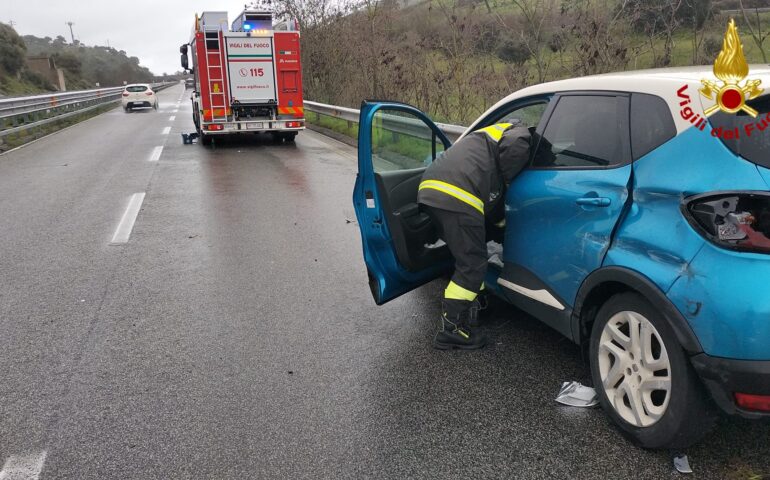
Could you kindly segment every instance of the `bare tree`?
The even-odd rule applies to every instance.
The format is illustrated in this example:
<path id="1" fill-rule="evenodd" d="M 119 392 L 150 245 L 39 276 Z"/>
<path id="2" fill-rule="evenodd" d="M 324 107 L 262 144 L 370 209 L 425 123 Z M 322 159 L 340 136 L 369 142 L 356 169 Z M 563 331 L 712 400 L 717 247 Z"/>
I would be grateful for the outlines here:
<path id="1" fill-rule="evenodd" d="M 763 63 L 767 63 L 767 55 L 764 46 L 764 42 L 770 34 L 770 29 L 763 34 L 760 16 L 758 8 L 754 8 L 754 18 L 752 21 L 747 14 L 747 8 L 744 7 L 743 0 L 739 0 L 740 9 L 746 25 L 752 38 L 760 51 L 763 59 Z"/>
<path id="2" fill-rule="evenodd" d="M 520 38 L 529 51 L 536 67 L 538 83 L 546 81 L 551 61 L 551 54 L 546 47 L 547 37 L 547 27 L 554 23 L 548 21 L 556 10 L 556 2 L 552 0 L 510 0 L 512 4 L 522 15 L 524 22 L 524 29 L 520 34 Z M 506 24 L 500 15 L 496 16 L 510 32 L 511 26 Z"/>

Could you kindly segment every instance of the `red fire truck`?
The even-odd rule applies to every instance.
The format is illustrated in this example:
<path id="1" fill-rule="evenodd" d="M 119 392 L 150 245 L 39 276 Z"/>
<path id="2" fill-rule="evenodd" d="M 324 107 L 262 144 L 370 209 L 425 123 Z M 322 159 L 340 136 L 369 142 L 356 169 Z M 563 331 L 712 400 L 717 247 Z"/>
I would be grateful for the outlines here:
<path id="1" fill-rule="evenodd" d="M 303 104 L 300 53 L 300 35 L 295 20 L 273 23 L 272 12 L 247 9 L 228 27 L 227 12 L 204 12 L 196 17 L 190 41 L 180 47 L 182 67 L 193 72 L 196 86 L 192 95 L 193 119 L 202 144 L 209 145 L 217 135 L 263 132 L 269 132 L 278 140 L 292 141 L 305 124 Z M 188 64 L 188 50 L 191 51 L 192 65 Z"/>

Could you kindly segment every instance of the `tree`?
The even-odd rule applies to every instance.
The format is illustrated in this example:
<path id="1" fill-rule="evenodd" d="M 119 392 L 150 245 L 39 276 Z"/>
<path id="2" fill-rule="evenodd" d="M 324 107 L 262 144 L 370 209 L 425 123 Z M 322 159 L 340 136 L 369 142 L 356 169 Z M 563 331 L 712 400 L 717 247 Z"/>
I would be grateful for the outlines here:
<path id="1" fill-rule="evenodd" d="M 744 5 L 744 0 L 739 0 L 740 9 L 745 23 L 754 42 L 760 51 L 763 59 L 763 63 L 767 63 L 767 56 L 764 45 L 764 42 L 770 34 L 770 30 L 762 32 L 762 27 L 760 13 L 758 7 L 754 7 L 753 17 L 746 13 L 750 8 Z"/>
<path id="2" fill-rule="evenodd" d="M 688 18 L 683 9 L 684 0 L 628 0 L 622 5 L 629 10 L 631 23 L 636 30 L 645 33 L 648 38 L 648 42 L 654 61 L 654 66 L 667 66 L 671 63 L 674 44 L 674 35 L 676 31 L 684 22 L 683 17 Z M 663 55 L 658 55 L 655 41 L 659 38 L 663 38 Z"/>
<path id="3" fill-rule="evenodd" d="M 82 72 L 82 61 L 76 54 L 68 51 L 63 51 L 52 54 L 52 56 L 57 66 L 66 70 L 73 74 L 78 75 Z"/>
<path id="4" fill-rule="evenodd" d="M 26 46 L 15 30 L 10 26 L 0 22 L 0 66 L 7 74 L 16 75 L 21 71 L 25 64 Z"/>
<path id="5" fill-rule="evenodd" d="M 552 0 L 510 0 L 513 5 L 523 17 L 524 23 L 520 36 L 521 44 L 525 46 L 528 50 L 537 70 L 538 82 L 546 81 L 550 64 L 550 52 L 544 48 L 548 41 L 547 27 L 555 22 L 550 21 L 552 15 L 556 10 L 556 2 Z M 508 31 L 513 31 L 508 25 Z"/>

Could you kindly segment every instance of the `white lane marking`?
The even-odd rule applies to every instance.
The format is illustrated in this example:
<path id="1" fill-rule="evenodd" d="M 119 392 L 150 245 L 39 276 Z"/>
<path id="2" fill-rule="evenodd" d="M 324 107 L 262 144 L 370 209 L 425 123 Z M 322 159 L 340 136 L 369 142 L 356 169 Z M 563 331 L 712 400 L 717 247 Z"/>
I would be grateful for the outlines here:
<path id="1" fill-rule="evenodd" d="M 153 150 L 149 159 L 149 161 L 154 162 L 159 160 L 163 149 L 165 147 L 161 146 L 156 146 Z"/>
<path id="2" fill-rule="evenodd" d="M 110 243 L 113 244 L 124 244 L 128 242 L 130 236 L 136 219 L 140 210 L 143 200 L 145 196 L 145 192 L 139 192 L 132 195 L 125 212 L 118 226 Z"/>
<path id="3" fill-rule="evenodd" d="M 177 109 L 175 109 L 170 112 L 172 113 L 178 113 L 179 110 Z"/>
<path id="4" fill-rule="evenodd" d="M 173 122 L 174 121 L 176 117 L 175 115 L 171 115 L 169 118 L 170 119 L 168 120 Z"/>
<path id="5" fill-rule="evenodd" d="M 37 454 L 19 455 L 12 455 L 8 458 L 0 471 L 0 480 L 37 480 L 42 470 L 46 456 L 46 451 Z"/>
<path id="6" fill-rule="evenodd" d="M 163 135 L 168 135 L 170 132 L 171 128 L 172 127 L 168 126 L 164 128 L 162 132 Z"/>
<path id="7" fill-rule="evenodd" d="M 559 310 L 564 310 L 565 308 L 552 294 L 544 289 L 536 290 L 532 290 L 499 277 L 497 283 L 502 286 L 528 297 L 539 302 L 550 306 Z"/>

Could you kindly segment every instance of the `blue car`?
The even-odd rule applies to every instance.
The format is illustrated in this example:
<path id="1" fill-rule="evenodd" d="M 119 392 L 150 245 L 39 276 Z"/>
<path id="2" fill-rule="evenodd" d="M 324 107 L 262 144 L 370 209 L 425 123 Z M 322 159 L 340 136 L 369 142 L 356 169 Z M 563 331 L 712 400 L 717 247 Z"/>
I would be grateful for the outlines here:
<path id="1" fill-rule="evenodd" d="M 699 441 L 711 427 L 719 411 L 752 419 L 770 418 L 770 97 L 725 84 L 718 93 L 699 90 L 714 77 L 709 66 L 619 73 L 565 80 L 528 87 L 503 99 L 477 119 L 466 133 L 500 122 L 523 122 L 533 133 L 530 165 L 514 181 L 505 195 L 505 227 L 489 225 L 486 233 L 492 245 L 486 283 L 493 293 L 540 320 L 584 348 L 602 407 L 627 437 L 646 448 L 683 447 Z M 353 200 L 362 237 L 364 258 L 375 303 L 382 304 L 452 271 L 452 259 L 428 217 L 416 203 L 419 182 L 425 167 L 452 143 L 426 115 L 410 105 L 390 102 L 363 102 L 360 116 L 358 173 Z M 749 77 L 770 88 L 770 68 L 752 65 Z"/>

